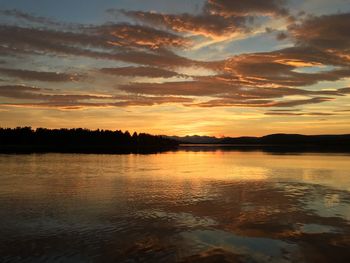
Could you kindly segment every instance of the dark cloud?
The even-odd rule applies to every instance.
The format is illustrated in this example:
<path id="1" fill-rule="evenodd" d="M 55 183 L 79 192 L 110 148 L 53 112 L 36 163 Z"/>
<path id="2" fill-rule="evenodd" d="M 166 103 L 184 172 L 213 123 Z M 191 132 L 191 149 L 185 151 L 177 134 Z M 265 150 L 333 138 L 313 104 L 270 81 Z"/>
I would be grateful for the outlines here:
<path id="1" fill-rule="evenodd" d="M 123 52 L 116 54 L 101 54 L 104 59 L 120 60 L 121 61 L 134 63 L 144 65 L 159 67 L 165 67 L 170 68 L 179 67 L 202 66 L 211 66 L 211 63 L 208 63 L 196 61 L 177 55 L 175 53 L 167 51 L 168 52 L 154 53 L 135 51 L 126 51 L 128 52 Z"/>
<path id="2" fill-rule="evenodd" d="M 61 101 L 76 101 L 80 100 L 101 99 L 103 100 L 111 98 L 110 97 L 93 95 L 79 94 L 57 94 L 53 93 L 52 94 L 53 90 L 47 89 L 43 89 L 36 87 L 27 86 L 21 85 L 2 85 L 0 88 L 0 96 L 3 97 L 18 99 L 33 100 Z"/>
<path id="3" fill-rule="evenodd" d="M 121 67 L 117 68 L 103 68 L 98 71 L 100 71 L 104 73 L 109 74 L 121 76 L 137 76 L 141 77 L 160 78 L 169 78 L 177 76 L 179 76 L 179 74 L 175 72 L 168 70 L 159 68 L 151 67 Z"/>
<path id="4" fill-rule="evenodd" d="M 272 103 L 265 105 L 267 107 L 293 107 L 308 104 L 315 104 L 330 101 L 334 100 L 334 98 L 328 97 L 315 97 L 308 99 L 292 100 L 280 101 L 276 101 Z"/>
<path id="5" fill-rule="evenodd" d="M 226 93 L 230 91 L 230 86 L 224 83 L 220 83 L 214 84 L 210 82 L 198 81 L 173 81 L 175 82 L 153 83 L 133 83 L 126 85 L 120 85 L 117 89 L 131 93 L 141 94 L 162 95 L 175 95 L 198 96 L 206 96 L 219 94 Z"/>
<path id="6" fill-rule="evenodd" d="M 215 14 L 226 17 L 235 16 L 250 16 L 254 15 L 273 16 L 284 16 L 288 15 L 288 11 L 285 6 L 286 1 L 282 0 L 243 0 L 208 0 L 205 6 L 205 10 L 212 14 Z"/>
<path id="7" fill-rule="evenodd" d="M 347 88 L 343 88 L 339 89 L 339 92 L 346 94 L 350 94 L 350 87 L 345 87 Z"/>
<path id="8" fill-rule="evenodd" d="M 279 32 L 278 34 L 277 32 L 276 39 L 280 41 L 287 39 L 288 37 L 287 33 L 283 32 Z"/>
<path id="9" fill-rule="evenodd" d="M 305 45 L 319 48 L 330 51 L 337 52 L 345 53 L 349 56 L 350 48 L 350 13 L 345 13 L 341 14 L 338 14 L 309 17 L 305 20 L 300 23 L 292 25 L 289 28 L 290 33 L 291 33 L 300 45 Z"/>
<path id="10" fill-rule="evenodd" d="M 188 103 L 193 102 L 193 99 L 184 97 L 168 96 L 167 97 L 161 96 L 128 96 L 130 97 L 125 97 L 124 100 L 116 102 L 110 103 L 109 107 L 110 106 L 148 106 L 164 104 L 173 103 Z"/>
<path id="11" fill-rule="evenodd" d="M 72 74 L 53 72 L 36 71 L 28 70 L 14 69 L 4 68 L 0 68 L 0 75 L 4 75 L 24 80 L 35 80 L 39 81 L 56 82 L 61 82 L 74 81 L 78 80 L 82 78 L 82 76 L 78 74 Z"/>
<path id="12" fill-rule="evenodd" d="M 345 109 L 343 110 L 336 110 L 333 112 L 346 112 L 344 113 L 350 112 L 350 109 Z"/>
<path id="13" fill-rule="evenodd" d="M 40 92 L 42 90 L 40 88 L 28 86 L 16 85 L 4 85 L 0 86 L 0 97 L 12 98 L 19 99 L 37 99 L 41 96 L 36 92 Z"/>

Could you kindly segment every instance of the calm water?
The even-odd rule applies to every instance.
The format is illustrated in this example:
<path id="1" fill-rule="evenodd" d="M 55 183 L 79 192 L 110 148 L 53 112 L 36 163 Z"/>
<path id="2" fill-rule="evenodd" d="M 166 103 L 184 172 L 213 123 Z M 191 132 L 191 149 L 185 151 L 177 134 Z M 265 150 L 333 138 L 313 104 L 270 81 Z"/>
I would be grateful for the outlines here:
<path id="1" fill-rule="evenodd" d="M 56 154 L 0 155 L 0 262 L 350 262 L 350 156 L 338 154 L 323 154 L 275 155 L 258 152 L 211 151 L 181 151 L 147 155 L 100 155 Z"/>

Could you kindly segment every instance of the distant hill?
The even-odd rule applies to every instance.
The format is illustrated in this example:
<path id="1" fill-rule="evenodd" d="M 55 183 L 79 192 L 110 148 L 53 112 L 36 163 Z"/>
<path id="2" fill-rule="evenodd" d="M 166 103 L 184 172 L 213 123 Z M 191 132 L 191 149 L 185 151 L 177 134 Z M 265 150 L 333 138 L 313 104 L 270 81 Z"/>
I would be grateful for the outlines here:
<path id="1" fill-rule="evenodd" d="M 178 136 L 163 136 L 170 139 L 175 140 L 181 143 L 189 143 L 200 144 L 204 144 L 208 143 L 213 144 L 220 143 L 220 142 L 222 139 L 214 137 L 208 136 L 202 136 L 195 135 L 191 136 L 186 136 L 182 137 Z"/>
<path id="2" fill-rule="evenodd" d="M 311 135 L 289 134 L 273 134 L 260 137 L 249 137 L 227 138 L 223 139 L 220 143 L 227 144 L 247 144 L 270 145 L 309 145 L 332 146 L 346 146 L 346 145 L 350 146 L 350 134 L 342 135 Z"/>
<path id="3" fill-rule="evenodd" d="M 246 145 L 271 145 L 292 146 L 296 146 L 300 145 L 307 146 L 338 147 L 350 147 L 350 134 L 338 135 L 311 135 L 289 134 L 281 134 L 273 134 L 260 137 L 230 137 L 220 138 L 205 136 L 187 136 L 183 137 L 173 136 L 169 136 L 166 138 L 170 138 L 184 144 L 223 144 Z"/>

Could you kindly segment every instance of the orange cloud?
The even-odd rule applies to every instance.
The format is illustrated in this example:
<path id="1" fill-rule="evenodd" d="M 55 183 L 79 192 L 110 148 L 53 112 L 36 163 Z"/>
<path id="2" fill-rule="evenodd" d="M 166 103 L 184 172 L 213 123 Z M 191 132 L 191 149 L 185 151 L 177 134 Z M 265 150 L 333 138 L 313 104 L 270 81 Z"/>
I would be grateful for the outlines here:
<path id="1" fill-rule="evenodd" d="M 98 36 L 105 37 L 108 44 L 118 46 L 129 46 L 144 47 L 152 49 L 156 49 L 166 47 L 174 47 L 181 48 L 190 46 L 192 43 L 189 39 L 178 35 L 161 30 L 146 26 L 126 24 L 107 24 L 109 25 L 96 26 L 84 30 L 88 32 L 92 31 Z"/>
<path id="2" fill-rule="evenodd" d="M 134 11 L 119 10 L 125 15 L 139 21 L 145 22 L 145 23 L 160 27 L 166 27 L 178 32 L 191 33 L 195 35 L 200 35 L 213 38 L 219 38 L 225 36 L 231 36 L 235 34 L 241 34 L 247 32 L 248 28 L 246 25 L 246 17 L 233 17 L 227 18 L 217 15 L 203 14 L 199 15 L 183 14 L 174 15 L 170 14 L 164 14 L 152 12 Z"/>
<path id="3" fill-rule="evenodd" d="M 343 65 L 344 61 L 333 55 L 319 50 L 314 50 L 307 48 L 289 48 L 270 52 L 245 54 L 235 56 L 227 60 L 224 66 L 224 71 L 231 75 L 234 79 L 238 78 L 247 85 L 252 86 L 261 86 L 261 87 L 274 85 L 287 87 L 294 86 L 305 86 L 315 84 L 321 81 L 335 81 L 343 78 L 350 77 L 350 65 Z M 315 73 L 306 73 L 296 72 L 295 69 L 307 66 L 322 66 L 320 65 L 328 66 L 330 65 L 339 67 L 337 69 L 320 71 Z M 304 56 L 306 50 L 310 50 L 310 54 Z"/>

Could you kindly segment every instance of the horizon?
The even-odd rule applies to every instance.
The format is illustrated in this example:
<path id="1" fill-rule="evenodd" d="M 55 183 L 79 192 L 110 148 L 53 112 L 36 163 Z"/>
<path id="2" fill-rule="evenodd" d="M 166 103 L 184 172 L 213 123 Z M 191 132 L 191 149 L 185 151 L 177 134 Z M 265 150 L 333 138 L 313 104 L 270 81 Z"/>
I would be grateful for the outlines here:
<path id="1" fill-rule="evenodd" d="M 0 129 L 5 129 L 26 128 L 30 128 L 34 131 L 37 129 L 46 129 L 51 130 L 58 129 L 56 130 L 65 129 L 81 129 L 93 131 L 101 130 L 110 131 L 119 131 L 124 132 L 122 133 L 129 132 L 131 136 L 134 133 L 141 134 L 143 133 L 155 136 L 177 137 L 181 138 L 186 137 L 192 137 L 196 136 L 201 137 L 209 137 L 219 139 L 230 138 L 251 137 L 263 137 L 273 135 L 294 135 L 313 136 L 317 136 L 328 135 L 332 136 L 343 135 L 350 135 L 350 132 L 348 133 L 331 134 L 327 133 L 314 134 L 298 133 L 291 133 L 281 132 L 265 134 L 259 136 L 249 135 L 228 136 L 224 135 L 220 136 L 214 136 L 203 134 L 205 135 L 193 134 L 188 134 L 180 136 L 179 135 L 165 134 L 158 134 L 148 133 L 144 131 L 140 130 L 135 130 L 113 129 L 104 129 L 98 128 L 92 129 L 81 127 L 71 127 L 73 128 L 65 127 L 56 128 L 40 127 L 22 126 L 18 126 L 16 127 L 0 127 Z"/>
<path id="2" fill-rule="evenodd" d="M 80 127 L 91 129 L 118 129 L 173 136 L 193 135 L 222 137 L 257 136 L 280 133 L 293 134 L 349 134 L 350 129 L 350 6 L 346 0 L 327 1 L 323 0 L 271 0 L 260 2 L 231 0 L 161 1 L 151 0 L 147 1 L 131 0 L 79 1 L 35 1 L 3 0 L 0 12 L 0 113 L 1 125 L 11 127 L 23 126 L 56 128 L 65 127 L 69 128 Z"/>

